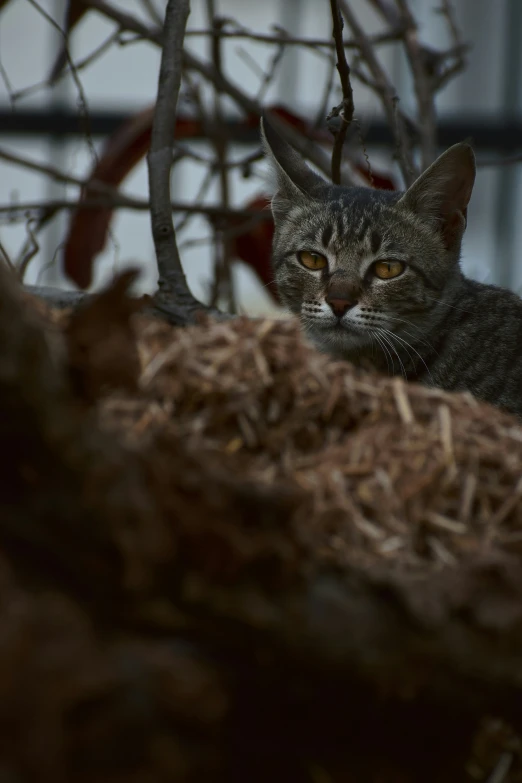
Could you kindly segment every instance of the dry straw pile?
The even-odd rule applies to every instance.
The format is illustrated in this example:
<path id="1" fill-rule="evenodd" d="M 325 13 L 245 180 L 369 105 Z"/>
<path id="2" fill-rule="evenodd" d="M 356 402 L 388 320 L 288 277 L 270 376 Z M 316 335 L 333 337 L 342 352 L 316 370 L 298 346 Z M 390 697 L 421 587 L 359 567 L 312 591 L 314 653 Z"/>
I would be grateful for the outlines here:
<path id="1" fill-rule="evenodd" d="M 522 682 L 519 671 L 522 652 L 522 428 L 516 420 L 465 395 L 453 395 L 370 374 L 323 356 L 306 344 L 294 322 L 238 319 L 175 329 L 138 311 L 142 304 L 127 298 L 125 275 L 104 294 L 72 313 L 52 311 L 33 301 L 23 309 L 7 279 L 0 289 L 0 448 L 11 456 L 0 475 L 0 627 L 1 726 L 0 766 L 9 780 L 111 782 L 264 783 L 460 783 L 478 780 L 521 781 Z"/>
<path id="2" fill-rule="evenodd" d="M 353 562 L 393 562 L 405 568 L 423 570 L 455 565 L 468 555 L 486 554 L 497 547 L 513 552 L 522 552 L 522 428 L 514 419 L 474 400 L 469 394 L 453 395 L 358 371 L 347 363 L 332 361 L 304 343 L 297 326 L 291 321 L 251 321 L 244 319 L 177 330 L 158 322 L 141 318 L 136 324 L 140 365 L 138 388 L 129 395 L 112 394 L 100 406 L 105 425 L 118 429 L 136 444 L 158 431 L 183 441 L 194 455 L 216 457 L 222 469 L 238 479 L 269 487 L 279 483 L 293 484 L 303 492 L 298 514 L 303 537 L 324 557 Z"/>

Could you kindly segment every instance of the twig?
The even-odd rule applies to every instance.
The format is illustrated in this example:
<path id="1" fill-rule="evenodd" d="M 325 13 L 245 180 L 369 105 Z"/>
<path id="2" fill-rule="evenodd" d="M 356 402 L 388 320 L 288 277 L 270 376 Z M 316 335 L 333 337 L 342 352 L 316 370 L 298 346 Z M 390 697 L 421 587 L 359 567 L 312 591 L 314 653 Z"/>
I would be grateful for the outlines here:
<path id="1" fill-rule="evenodd" d="M 454 8 L 450 0 L 441 0 L 441 6 L 438 12 L 445 17 L 447 21 L 451 37 L 456 47 L 462 45 L 463 39 L 456 20 Z"/>
<path id="2" fill-rule="evenodd" d="M 181 80 L 182 56 L 184 32 L 190 9 L 189 0 L 169 0 L 166 11 L 164 30 L 164 40 L 159 77 L 157 98 L 152 127 L 150 148 L 147 158 L 148 165 L 152 231 L 156 252 L 159 276 L 159 289 L 181 299 L 193 299 L 193 303 L 197 304 L 188 289 L 177 247 L 170 202 L 170 175 L 172 163 L 172 141 L 174 137 L 177 103 Z"/>
<path id="3" fill-rule="evenodd" d="M 25 220 L 27 212 L 36 212 L 47 213 L 51 211 L 85 209 L 116 208 L 127 209 L 139 211 L 149 211 L 152 207 L 148 200 L 131 197 L 116 193 L 114 196 L 103 196 L 79 202 L 77 200 L 59 199 L 44 201 L 31 201 L 8 204 L 0 204 L 0 214 L 8 214 L 11 222 L 16 215 L 21 215 Z M 200 205 L 189 202 L 171 202 L 169 208 L 174 211 L 208 215 L 209 219 L 218 220 L 227 217 L 237 218 L 242 217 L 247 218 L 265 215 L 264 219 L 269 220 L 270 216 L 269 212 L 263 213 L 256 210 L 230 208 L 226 209 L 218 205 Z"/>
<path id="4" fill-rule="evenodd" d="M 324 119 L 327 113 L 328 107 L 330 103 L 330 97 L 335 84 L 336 70 L 336 59 L 332 52 L 329 61 L 329 71 L 325 81 L 321 100 L 316 113 L 313 125 L 315 129 L 323 128 L 324 123 Z"/>
<path id="5" fill-rule="evenodd" d="M 60 80 L 68 75 L 73 71 L 69 68 L 61 67 L 48 78 L 12 92 L 12 101 L 17 102 L 44 89 L 51 88 L 55 86 Z M 73 63 L 74 72 L 78 73 L 86 68 L 108 50 L 112 45 L 120 40 L 121 31 L 117 30 L 112 33 L 83 58 Z"/>
<path id="6" fill-rule="evenodd" d="M 290 36 L 278 26 L 279 34 L 272 35 L 257 33 L 238 25 L 238 29 L 230 30 L 224 28 L 220 30 L 219 37 L 227 39 L 246 39 L 273 45 L 289 45 L 317 49 L 321 48 L 336 49 L 336 43 L 330 39 L 299 37 Z M 371 44 L 375 46 L 392 43 L 400 40 L 404 32 L 401 27 L 388 32 L 369 37 Z M 213 35 L 213 31 L 206 29 L 194 29 L 186 31 L 186 37 L 199 37 Z M 342 43 L 344 49 L 359 49 L 359 43 L 354 39 L 344 39 Z"/>
<path id="7" fill-rule="evenodd" d="M 28 237 L 27 245 L 17 265 L 17 273 L 20 280 L 23 281 L 30 262 L 38 252 L 40 248 L 39 244 L 36 238 L 36 235 L 31 226 L 34 219 L 29 218 L 26 223 L 26 229 Z"/>
<path id="8" fill-rule="evenodd" d="M 447 82 L 451 78 L 466 67 L 466 61 L 464 55 L 469 47 L 464 41 L 456 20 L 455 11 L 451 0 L 442 0 L 439 13 L 446 18 L 451 40 L 452 40 L 454 45 L 452 54 L 451 50 L 446 53 L 447 57 L 454 56 L 456 61 L 453 65 L 444 67 L 437 77 L 437 89 L 441 89 Z"/>
<path id="9" fill-rule="evenodd" d="M 197 72 L 211 84 L 223 93 L 228 95 L 247 115 L 261 116 L 264 108 L 256 101 L 248 96 L 224 76 L 216 73 L 215 69 L 209 64 L 201 60 L 190 52 L 184 51 L 184 66 Z M 312 143 L 290 125 L 274 117 L 273 123 L 278 133 L 302 155 L 313 163 L 321 172 L 330 177 L 331 167 L 330 158 L 320 147 Z M 162 42 L 162 33 L 160 29 L 149 28 L 134 17 L 119 10 L 104 0 L 88 0 L 89 6 L 95 9 L 118 24 L 122 28 L 135 33 L 161 46 Z M 347 162 L 342 168 L 342 178 L 344 183 L 355 185 L 361 184 L 362 180 Z M 371 40 L 366 37 L 367 42 Z"/>
<path id="10" fill-rule="evenodd" d="M 0 77 L 1 77 L 8 95 L 11 106 L 14 110 L 15 104 L 15 93 L 7 71 L 0 57 Z"/>
<path id="11" fill-rule="evenodd" d="M 113 195 L 119 194 L 116 189 L 106 183 L 78 178 L 62 171 L 56 167 L 41 163 L 19 155 L 4 148 L 0 147 L 0 159 L 42 174 L 58 182 L 76 185 L 81 188 L 89 185 L 89 188 L 95 190 Z"/>
<path id="12" fill-rule="evenodd" d="M 90 129 L 90 122 L 88 104 L 81 80 L 77 72 L 69 50 L 67 34 L 51 15 L 35 0 L 27 0 L 30 4 L 62 37 L 64 49 L 64 53 L 70 72 L 78 93 L 78 106 L 80 115 L 83 121 L 86 141 L 92 157 L 95 162 L 98 160 Z"/>
<path id="13" fill-rule="evenodd" d="M 332 154 L 332 183 L 341 184 L 341 164 L 343 148 L 348 128 L 353 119 L 354 107 L 353 92 L 350 80 L 350 69 L 343 46 L 343 22 L 338 5 L 337 0 L 330 0 L 333 29 L 333 36 L 336 44 L 337 66 L 341 84 L 343 99 L 341 104 L 333 109 L 327 117 L 327 121 L 334 137 L 334 144 Z M 340 123 L 335 130 L 332 121 L 334 117 L 340 119 Z"/>
<path id="14" fill-rule="evenodd" d="M 360 51 L 373 77 L 375 89 L 380 97 L 390 126 L 394 134 L 396 143 L 398 160 L 405 183 L 408 187 L 413 182 L 417 175 L 417 171 L 413 161 L 411 145 L 408 139 L 402 114 L 396 108 L 397 97 L 395 88 L 389 80 L 374 51 L 370 40 L 360 25 L 352 11 L 350 3 L 345 0 L 338 0 L 344 17 L 351 30 L 354 37 L 358 42 Z"/>
<path id="15" fill-rule="evenodd" d="M 232 313 L 236 312 L 236 306 L 231 263 L 231 247 L 223 232 L 223 225 L 216 227 L 215 235 L 214 280 L 213 292 L 210 301 L 211 306 L 217 306 L 220 296 L 227 300 L 227 312 Z M 215 153 L 215 165 L 218 171 L 221 202 L 226 209 L 230 203 L 229 173 L 226 166 L 227 160 L 227 140 L 221 104 L 221 92 L 216 85 L 214 92 L 214 109 L 212 121 L 212 136 Z M 219 31 L 223 22 L 217 17 L 214 0 L 207 0 L 206 4 L 209 24 L 214 34 L 211 40 L 211 51 L 212 61 L 216 72 L 219 76 L 223 76 L 221 42 Z"/>
<path id="16" fill-rule="evenodd" d="M 418 123 L 420 135 L 422 169 L 428 168 L 435 159 L 437 148 L 437 122 L 434 97 L 434 85 L 428 69 L 423 47 L 419 43 L 417 25 L 406 0 L 396 0 L 403 18 L 405 27 L 404 40 L 404 45 L 412 73 L 418 108 Z"/>
<path id="17" fill-rule="evenodd" d="M 226 161 L 224 165 L 228 169 L 248 169 L 254 163 L 264 159 L 264 153 L 260 147 L 253 152 L 245 155 L 239 159 L 230 161 Z M 209 166 L 213 165 L 213 159 L 185 146 L 181 143 L 174 143 L 175 150 L 180 153 L 181 157 L 187 157 L 199 163 Z"/>
<path id="18" fill-rule="evenodd" d="M 118 24 L 121 30 L 126 30 L 134 33 L 143 39 L 151 41 L 161 47 L 163 44 L 163 31 L 160 26 L 150 27 L 145 24 L 135 17 L 113 6 L 105 0 L 85 0 L 85 4 Z"/>
<path id="19" fill-rule="evenodd" d="M 213 181 L 216 173 L 213 166 L 209 166 L 206 171 L 201 181 L 194 199 L 194 203 L 197 204 L 203 200 Z M 175 227 L 176 235 L 184 229 L 195 213 L 186 213 L 176 222 Z"/>

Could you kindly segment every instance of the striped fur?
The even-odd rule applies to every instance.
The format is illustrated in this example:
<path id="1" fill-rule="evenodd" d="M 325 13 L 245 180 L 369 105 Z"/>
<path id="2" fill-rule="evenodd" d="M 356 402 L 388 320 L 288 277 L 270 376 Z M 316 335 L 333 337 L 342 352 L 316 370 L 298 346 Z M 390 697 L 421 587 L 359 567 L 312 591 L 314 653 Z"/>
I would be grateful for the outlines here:
<path id="1" fill-rule="evenodd" d="M 522 300 L 511 292 L 464 278 L 460 266 L 460 250 L 475 173 L 474 154 L 467 144 L 456 145 L 441 156 L 405 194 L 331 185 L 311 171 L 265 120 L 263 132 L 264 143 L 278 180 L 272 204 L 275 226 L 272 263 L 281 300 L 300 320 L 307 335 L 322 351 L 392 374 L 402 374 L 406 379 L 451 390 L 468 390 L 478 398 L 522 416 Z M 326 301 L 329 289 L 344 285 L 353 295 L 353 303 L 342 317 L 336 315 Z M 396 278 L 381 281 L 373 272 L 376 261 L 397 260 L 405 264 L 404 272 Z M 329 265 L 321 271 L 310 271 L 299 262 L 298 254 L 301 250 L 325 255 Z"/>

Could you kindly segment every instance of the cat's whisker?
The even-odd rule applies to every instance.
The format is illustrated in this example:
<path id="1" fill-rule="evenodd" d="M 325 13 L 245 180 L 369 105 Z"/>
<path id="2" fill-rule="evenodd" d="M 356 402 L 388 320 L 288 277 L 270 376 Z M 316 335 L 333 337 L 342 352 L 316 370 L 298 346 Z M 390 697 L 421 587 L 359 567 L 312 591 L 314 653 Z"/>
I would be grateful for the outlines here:
<path id="1" fill-rule="evenodd" d="M 387 367 L 387 371 L 389 375 L 394 375 L 394 369 L 393 360 L 387 349 L 381 340 L 375 332 L 370 332 L 371 338 L 375 337 L 375 339 L 383 352 L 386 360 Z M 391 358 L 392 365 L 390 370 L 389 357 Z"/>
<path id="2" fill-rule="evenodd" d="M 412 362 L 414 364 L 411 356 L 408 349 L 409 348 L 415 352 L 420 359 L 426 369 L 432 383 L 434 385 L 434 381 L 428 366 L 420 353 L 409 343 L 398 335 L 388 331 L 389 330 L 384 330 L 392 337 L 404 344 Z"/>
<path id="3" fill-rule="evenodd" d="M 409 332 L 403 329 L 403 333 L 413 341 L 425 346 L 429 349 L 433 351 L 438 357 L 440 354 L 436 349 L 430 342 L 425 339 L 419 338 L 419 335 L 413 335 Z"/>
<path id="4" fill-rule="evenodd" d="M 378 330 L 382 340 L 384 341 L 397 357 L 399 361 L 401 368 L 401 372 L 405 380 L 407 380 L 407 374 L 404 365 L 398 352 L 396 348 L 387 336 L 387 334 L 393 334 L 380 328 Z"/>
<path id="5" fill-rule="evenodd" d="M 411 335 L 407 332 L 404 333 L 409 336 L 414 340 L 420 343 L 425 345 L 432 350 L 438 355 L 440 355 L 433 345 L 424 337 L 421 337 L 417 335 Z M 395 315 L 393 315 L 394 320 L 404 323 L 414 329 L 422 335 L 423 333 L 421 329 L 417 326 L 407 319 L 401 318 Z"/>
<path id="6" fill-rule="evenodd" d="M 408 348 L 412 348 L 412 350 L 416 350 L 406 342 L 408 341 L 403 340 L 397 335 L 389 330 L 384 330 L 388 336 L 388 337 L 391 344 L 395 338 L 399 342 L 399 346 L 404 345 L 408 358 L 413 368 L 415 364 L 414 360 Z"/>
<path id="7" fill-rule="evenodd" d="M 466 310 L 462 308 L 455 306 L 443 301 L 429 296 L 424 293 L 424 298 L 452 309 L 468 314 L 472 314 L 472 311 Z"/>

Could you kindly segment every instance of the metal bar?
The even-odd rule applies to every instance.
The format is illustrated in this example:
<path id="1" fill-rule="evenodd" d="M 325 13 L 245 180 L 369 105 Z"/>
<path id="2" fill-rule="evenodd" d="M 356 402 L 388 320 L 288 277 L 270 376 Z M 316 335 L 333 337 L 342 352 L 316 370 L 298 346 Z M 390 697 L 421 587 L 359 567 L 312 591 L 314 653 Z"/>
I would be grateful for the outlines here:
<path id="1" fill-rule="evenodd" d="M 514 152 L 522 149 L 522 117 L 512 116 L 508 118 L 474 115 L 441 117 L 439 124 L 439 143 L 442 149 L 465 139 L 470 139 L 478 151 Z M 81 120 L 74 111 L 53 110 L 18 110 L 14 112 L 9 108 L 0 108 L 0 136 L 39 136 L 52 135 L 58 137 L 71 137 L 85 135 Z M 105 136 L 112 133 L 136 111 L 131 109 L 114 112 L 106 111 L 90 111 L 90 129 L 93 136 Z M 389 145 L 393 143 L 392 136 L 385 121 L 372 120 L 364 133 L 365 142 L 370 145 Z M 251 144 L 258 139 L 258 128 L 246 127 L 239 121 L 228 119 L 227 124 L 232 142 Z M 193 139 L 203 138 L 203 134 L 196 134 Z M 367 126 L 363 117 L 362 126 Z"/>

